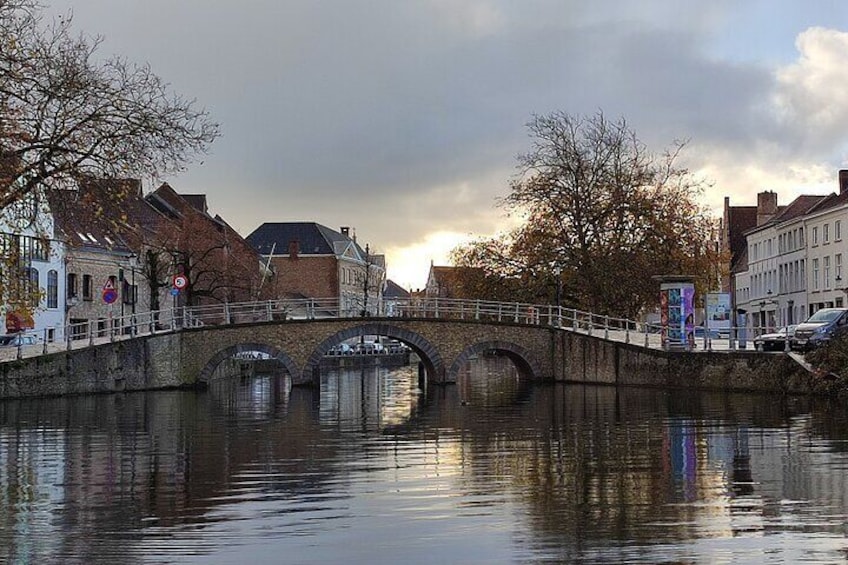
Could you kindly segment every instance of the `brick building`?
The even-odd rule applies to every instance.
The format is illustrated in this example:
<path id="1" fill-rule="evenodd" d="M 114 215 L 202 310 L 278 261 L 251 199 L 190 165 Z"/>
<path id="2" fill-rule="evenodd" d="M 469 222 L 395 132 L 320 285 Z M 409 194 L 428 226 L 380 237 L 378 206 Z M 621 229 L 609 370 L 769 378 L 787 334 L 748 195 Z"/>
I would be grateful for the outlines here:
<path id="1" fill-rule="evenodd" d="M 173 259 L 173 266 L 166 278 L 170 285 L 170 278 L 177 273 L 187 276 L 188 286 L 178 297 L 178 304 L 195 305 L 228 302 L 241 302 L 257 300 L 263 297 L 263 286 L 267 285 L 268 273 L 264 273 L 263 262 L 257 251 L 220 216 L 209 214 L 206 194 L 179 194 L 166 183 L 144 198 L 152 207 L 169 220 L 155 235 L 149 243 L 157 248 L 170 254 Z"/>
<path id="2" fill-rule="evenodd" d="M 371 252 L 368 246 L 363 249 L 350 234 L 350 228 L 342 227 L 339 232 L 315 222 L 285 222 L 281 223 L 264 223 L 245 238 L 272 266 L 275 274 L 272 293 L 279 298 L 337 298 L 343 315 L 358 316 L 365 310 L 373 314 L 382 312 L 382 293 L 385 283 L 385 256 Z"/>

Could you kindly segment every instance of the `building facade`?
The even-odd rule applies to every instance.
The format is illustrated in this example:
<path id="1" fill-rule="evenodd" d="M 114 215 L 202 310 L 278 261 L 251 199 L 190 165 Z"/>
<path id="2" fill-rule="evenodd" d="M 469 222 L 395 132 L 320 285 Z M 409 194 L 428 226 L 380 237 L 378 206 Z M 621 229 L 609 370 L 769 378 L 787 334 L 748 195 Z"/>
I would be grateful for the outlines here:
<path id="1" fill-rule="evenodd" d="M 769 207 L 778 211 L 769 217 L 758 215 L 758 225 L 745 232 L 746 248 L 739 256 L 738 268 L 733 273 L 734 300 L 737 311 L 747 313 L 747 325 L 756 331 L 766 331 L 781 326 L 801 322 L 821 308 L 846 306 L 846 282 L 844 278 L 844 264 L 848 251 L 845 229 L 848 224 L 848 171 L 839 171 L 839 192 L 827 196 L 811 195 L 800 196 L 787 206 L 777 208 L 775 195 L 774 206 Z"/>
<path id="2" fill-rule="evenodd" d="M 374 315 L 383 314 L 383 292 L 386 280 L 385 256 L 371 251 L 367 244 L 363 250 L 347 226 L 337 231 L 314 222 L 285 222 L 281 223 L 264 223 L 245 238 L 274 270 L 273 295 L 278 298 L 298 299 L 305 298 L 332 298 L 338 300 L 341 314 L 349 316 Z"/>
<path id="3" fill-rule="evenodd" d="M 43 193 L 35 192 L 0 212 L 0 275 L 2 282 L 0 289 L 4 311 L 4 324 L 2 330 L 3 334 L 30 333 L 48 342 L 64 340 L 65 314 L 64 288 L 65 274 L 65 245 L 57 236 L 54 216 Z"/>

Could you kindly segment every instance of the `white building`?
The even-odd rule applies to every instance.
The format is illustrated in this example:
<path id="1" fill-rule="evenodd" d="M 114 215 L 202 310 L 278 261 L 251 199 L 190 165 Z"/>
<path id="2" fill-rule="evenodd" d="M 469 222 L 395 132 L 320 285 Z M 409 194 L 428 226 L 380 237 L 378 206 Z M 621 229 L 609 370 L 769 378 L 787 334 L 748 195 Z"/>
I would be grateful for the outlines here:
<path id="1" fill-rule="evenodd" d="M 51 341 L 64 341 L 65 311 L 65 245 L 56 238 L 54 219 L 45 202 L 35 194 L 31 194 L 26 198 L 0 211 L 0 269 L 3 275 L 2 298 L 4 321 L 0 334 L 15 333 L 23 331 Z"/>
<path id="2" fill-rule="evenodd" d="M 843 265 L 848 252 L 848 241 L 845 237 L 845 231 L 848 227 L 848 169 L 839 173 L 840 193 L 826 196 L 808 195 L 800 196 L 787 206 L 778 208 L 776 193 L 768 192 L 758 194 L 758 208 L 773 212 L 767 217 L 759 217 L 757 226 L 747 231 L 746 267 L 734 273 L 736 309 L 748 312 L 747 323 L 752 329 L 763 330 L 800 322 L 819 309 L 826 307 L 845 307 L 848 284 L 843 275 Z"/>

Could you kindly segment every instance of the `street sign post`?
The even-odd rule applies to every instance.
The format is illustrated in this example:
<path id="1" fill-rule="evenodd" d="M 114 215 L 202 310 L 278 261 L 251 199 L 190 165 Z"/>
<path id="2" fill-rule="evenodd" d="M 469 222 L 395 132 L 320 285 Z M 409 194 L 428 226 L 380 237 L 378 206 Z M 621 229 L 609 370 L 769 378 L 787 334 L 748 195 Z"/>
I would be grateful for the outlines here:
<path id="1" fill-rule="evenodd" d="M 105 283 L 102 290 L 102 298 L 104 303 L 112 305 L 118 298 L 118 294 L 114 284 L 111 278 L 108 278 Z"/>

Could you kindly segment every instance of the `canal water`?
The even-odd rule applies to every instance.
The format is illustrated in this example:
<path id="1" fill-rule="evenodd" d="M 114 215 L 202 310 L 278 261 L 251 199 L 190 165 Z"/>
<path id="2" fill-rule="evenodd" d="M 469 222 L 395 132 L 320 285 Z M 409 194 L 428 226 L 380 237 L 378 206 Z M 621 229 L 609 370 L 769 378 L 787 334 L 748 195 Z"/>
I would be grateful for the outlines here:
<path id="1" fill-rule="evenodd" d="M 835 563 L 848 557 L 848 429 L 845 407 L 801 399 L 752 395 L 557 385 L 523 386 L 508 363 L 486 357 L 473 363 L 458 385 L 419 391 L 415 369 L 369 368 L 324 374 L 319 391 L 289 388 L 284 378 L 269 376 L 221 380 L 205 391 L 167 391 L 0 403 L 0 562 L 19 563 L 570 563 Z"/>

